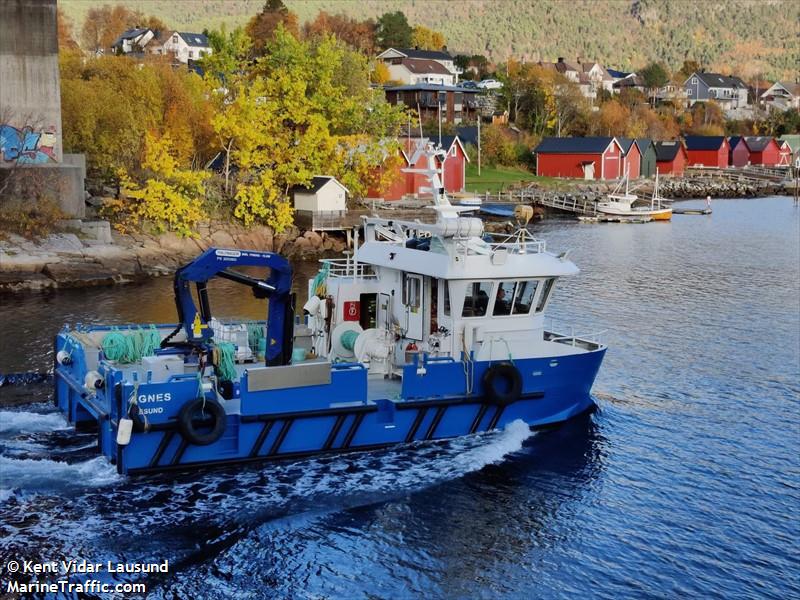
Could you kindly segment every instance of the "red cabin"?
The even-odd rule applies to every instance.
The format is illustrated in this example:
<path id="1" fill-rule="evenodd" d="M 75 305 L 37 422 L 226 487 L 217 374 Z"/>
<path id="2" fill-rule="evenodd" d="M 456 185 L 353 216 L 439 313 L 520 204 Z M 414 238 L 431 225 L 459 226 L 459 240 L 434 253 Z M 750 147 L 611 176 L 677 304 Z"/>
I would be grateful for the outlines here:
<path id="1" fill-rule="evenodd" d="M 732 154 L 732 164 L 737 167 L 743 167 L 748 165 L 775 166 L 780 164 L 780 150 L 778 144 L 773 137 L 766 136 L 744 136 L 733 149 Z"/>
<path id="2" fill-rule="evenodd" d="M 730 149 L 728 141 L 724 136 L 685 136 L 685 143 L 689 166 L 698 166 L 718 168 L 727 168 L 729 159 Z"/>
<path id="3" fill-rule="evenodd" d="M 400 200 L 406 195 L 418 196 L 421 187 L 430 186 L 426 175 L 415 173 L 406 173 L 402 169 L 411 168 L 424 169 L 428 167 L 425 156 L 420 156 L 414 165 L 410 164 L 418 145 L 438 141 L 427 138 L 402 138 L 400 142 L 402 160 L 387 190 L 382 195 L 378 190 L 370 189 L 367 196 L 374 198 L 381 197 L 386 200 Z M 447 153 L 444 163 L 444 186 L 447 193 L 461 192 L 464 190 L 466 179 L 465 175 L 466 165 L 469 160 L 464 147 L 458 136 L 441 136 L 441 146 Z"/>
<path id="4" fill-rule="evenodd" d="M 683 145 L 680 141 L 664 141 L 660 142 L 655 142 L 656 160 L 656 167 L 659 174 L 669 174 L 682 176 L 688 161 L 688 157 L 685 149 Z"/>
<path id="5" fill-rule="evenodd" d="M 617 138 L 623 152 L 622 175 L 627 174 L 629 178 L 634 179 L 641 176 L 641 152 L 637 142 L 632 138 Z"/>
<path id="6" fill-rule="evenodd" d="M 537 158 L 537 168 L 536 172 L 537 176 L 570 177 L 588 179 L 616 179 L 623 175 L 623 152 L 620 143 L 612 137 L 556 138 L 547 136 L 533 151 Z"/>

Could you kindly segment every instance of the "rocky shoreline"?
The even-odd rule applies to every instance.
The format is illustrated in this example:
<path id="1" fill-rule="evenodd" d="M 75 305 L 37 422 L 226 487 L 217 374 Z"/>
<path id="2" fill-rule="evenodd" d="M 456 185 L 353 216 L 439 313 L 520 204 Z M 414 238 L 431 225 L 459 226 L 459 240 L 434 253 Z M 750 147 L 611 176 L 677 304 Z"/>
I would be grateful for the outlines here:
<path id="1" fill-rule="evenodd" d="M 170 233 L 158 235 L 109 233 L 93 238 L 76 231 L 55 233 L 37 243 L 13 234 L 5 234 L 0 240 L 0 292 L 40 291 L 80 287 L 101 286 L 141 281 L 150 277 L 168 275 L 209 247 L 213 246 L 276 251 L 290 258 L 310 256 L 340 256 L 347 244 L 344 236 L 309 231 L 301 232 L 297 227 L 276 235 L 269 227 L 259 226 L 246 229 L 229 223 L 211 223 L 199 226 L 197 238 L 182 238 Z"/>
<path id="2" fill-rule="evenodd" d="M 183 238 L 171 233 L 159 234 L 119 234 L 110 230 L 106 221 L 65 223 L 65 230 L 37 242 L 12 234 L 0 233 L 0 293 L 9 293 L 110 285 L 141 281 L 151 277 L 170 274 L 210 246 L 276 251 L 290 258 L 340 257 L 348 245 L 344 233 L 303 231 L 296 227 L 277 235 L 267 226 L 244 227 L 230 222 L 211 222 L 198 226 L 196 238 Z M 674 199 L 760 197 L 787 193 L 783 185 L 767 182 L 740 182 L 721 179 L 688 178 L 666 178 L 659 187 L 663 196 Z M 420 201 L 394 203 L 356 212 L 376 212 L 387 218 L 411 219 L 424 217 L 421 210 L 425 203 Z M 590 200 L 599 199 L 612 190 L 610 184 L 597 182 L 587 187 L 576 187 L 570 195 Z M 486 229 L 490 231 L 508 231 L 510 226 L 506 221 L 498 222 L 487 221 Z M 635 192 L 643 197 L 650 192 L 645 185 Z M 537 207 L 537 213 L 540 218 L 549 212 Z"/>

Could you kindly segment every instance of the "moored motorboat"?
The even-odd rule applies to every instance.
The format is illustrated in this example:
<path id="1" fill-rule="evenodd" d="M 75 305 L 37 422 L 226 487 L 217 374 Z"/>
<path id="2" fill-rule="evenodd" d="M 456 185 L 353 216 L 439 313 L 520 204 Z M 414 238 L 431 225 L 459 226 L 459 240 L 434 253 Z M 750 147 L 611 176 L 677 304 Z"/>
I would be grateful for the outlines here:
<path id="1" fill-rule="evenodd" d="M 620 182 L 612 193 L 608 195 L 606 200 L 597 203 L 596 208 L 599 214 L 619 218 L 642 219 L 657 221 L 671 220 L 672 215 L 672 208 L 662 206 L 668 201 L 660 196 L 658 185 L 658 173 L 656 173 L 654 188 L 649 206 L 634 205 L 639 199 L 637 195 L 630 193 L 629 188 L 629 178 L 627 174 Z M 623 183 L 625 188 L 622 193 Z"/>

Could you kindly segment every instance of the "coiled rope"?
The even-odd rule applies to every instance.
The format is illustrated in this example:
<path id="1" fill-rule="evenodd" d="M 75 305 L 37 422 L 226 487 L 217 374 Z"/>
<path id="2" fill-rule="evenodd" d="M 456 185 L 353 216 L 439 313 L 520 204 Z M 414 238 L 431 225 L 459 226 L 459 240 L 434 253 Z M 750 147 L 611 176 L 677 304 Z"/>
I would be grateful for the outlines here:
<path id="1" fill-rule="evenodd" d="M 234 381 L 237 377 L 237 372 L 235 366 L 235 357 L 237 346 L 229 342 L 221 342 L 215 345 L 213 353 L 213 361 L 216 368 L 217 375 L 221 381 Z"/>
<path id="2" fill-rule="evenodd" d="M 161 340 L 160 334 L 155 326 L 151 325 L 147 330 L 140 327 L 135 330 L 129 329 L 125 334 L 116 328 L 104 336 L 101 344 L 105 357 L 110 360 L 124 364 L 128 364 L 140 361 L 143 357 L 155 355 L 155 351 L 160 348 Z"/>

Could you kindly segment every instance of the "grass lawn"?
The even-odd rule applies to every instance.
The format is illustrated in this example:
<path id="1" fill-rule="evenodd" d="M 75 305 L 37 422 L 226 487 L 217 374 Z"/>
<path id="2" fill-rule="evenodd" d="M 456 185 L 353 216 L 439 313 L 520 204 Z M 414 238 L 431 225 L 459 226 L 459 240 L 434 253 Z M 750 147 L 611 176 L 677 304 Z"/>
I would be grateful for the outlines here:
<path id="1" fill-rule="evenodd" d="M 527 182 L 536 182 L 546 187 L 556 187 L 556 179 L 548 177 L 538 177 L 523 168 L 507 167 L 500 166 L 494 167 L 482 166 L 480 178 L 477 173 L 477 164 L 470 163 L 466 167 L 466 180 L 465 191 L 477 193 L 504 191 L 516 184 Z"/>

